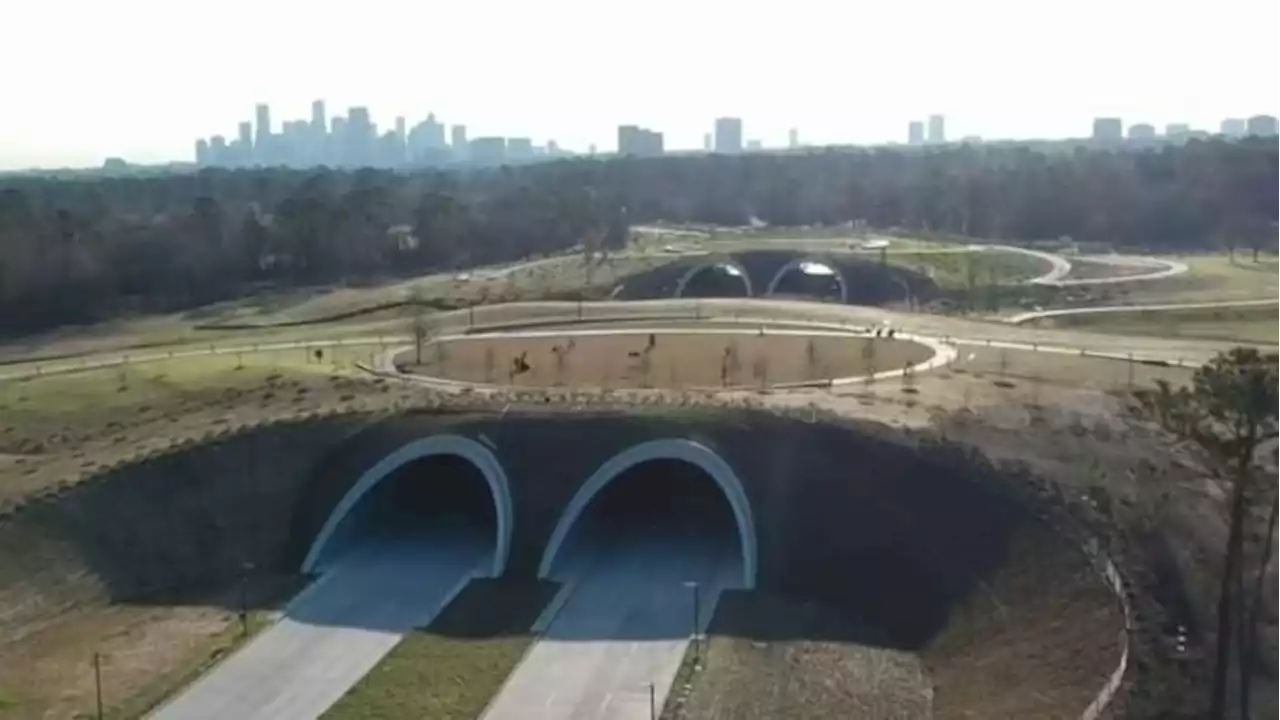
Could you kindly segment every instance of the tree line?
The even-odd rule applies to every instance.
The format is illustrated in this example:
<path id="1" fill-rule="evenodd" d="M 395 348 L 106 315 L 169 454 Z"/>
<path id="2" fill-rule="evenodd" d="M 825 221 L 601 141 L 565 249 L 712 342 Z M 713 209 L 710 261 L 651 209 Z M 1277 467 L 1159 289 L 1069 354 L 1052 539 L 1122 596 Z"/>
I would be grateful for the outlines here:
<path id="1" fill-rule="evenodd" d="M 1253 138 L 1232 142 L 1216 139 L 1141 151 L 1117 151 L 1065 145 L 1057 149 L 1014 145 L 905 149 L 818 150 L 801 153 L 564 160 L 523 167 L 464 172 L 425 171 L 408 174 L 377 170 L 206 169 L 196 173 L 112 178 L 0 178 L 0 335 L 31 331 L 71 322 L 88 322 L 124 312 L 174 310 L 234 297 L 261 285 L 292 286 L 374 278 L 512 260 L 587 245 L 622 246 L 632 223 L 660 220 L 743 226 L 756 218 L 772 225 L 830 225 L 859 220 L 876 227 L 1015 241 L 1070 237 L 1119 247 L 1169 251 L 1224 247 L 1273 248 L 1276 239 L 1277 147 L 1272 140 Z"/>

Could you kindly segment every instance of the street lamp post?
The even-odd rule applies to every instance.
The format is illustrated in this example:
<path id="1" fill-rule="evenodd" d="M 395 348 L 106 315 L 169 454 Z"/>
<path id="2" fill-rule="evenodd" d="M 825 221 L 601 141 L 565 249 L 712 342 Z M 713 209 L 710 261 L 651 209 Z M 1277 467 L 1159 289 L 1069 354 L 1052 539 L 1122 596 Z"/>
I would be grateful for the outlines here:
<path id="1" fill-rule="evenodd" d="M 699 582 L 691 580 L 684 582 L 685 586 L 690 588 L 692 592 L 693 609 L 691 634 L 694 645 L 695 655 L 695 667 L 699 664 L 700 658 L 699 622 L 700 612 L 700 605 Z"/>

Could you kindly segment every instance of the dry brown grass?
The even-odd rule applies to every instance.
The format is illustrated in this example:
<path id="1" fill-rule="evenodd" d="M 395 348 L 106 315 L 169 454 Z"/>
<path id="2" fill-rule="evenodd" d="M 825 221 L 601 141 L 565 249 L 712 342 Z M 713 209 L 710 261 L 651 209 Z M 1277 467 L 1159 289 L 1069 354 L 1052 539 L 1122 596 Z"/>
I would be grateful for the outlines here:
<path id="1" fill-rule="evenodd" d="M 656 334 L 654 348 L 647 352 L 648 334 L 533 338 L 469 338 L 443 342 L 424 348 L 422 368 L 413 368 L 426 374 L 478 382 L 510 383 L 521 386 L 714 388 L 722 385 L 721 371 L 726 352 L 736 353 L 737 361 L 728 365 L 727 386 L 763 386 L 861 375 L 873 370 L 897 369 L 930 358 L 932 349 L 909 341 L 847 337 L 740 334 Z M 531 369 L 513 377 L 508 374 L 514 358 L 523 353 Z M 571 338 L 574 346 L 565 353 Z"/>
<path id="2" fill-rule="evenodd" d="M 918 659 L 910 653 L 877 646 L 862 627 L 847 616 L 822 606 L 761 592 L 728 592 L 722 597 L 710 628 L 701 670 L 694 671 L 690 688 L 673 687 L 663 718 L 767 720 L 784 717 L 909 719 L 931 717 L 931 688 Z"/>
<path id="3" fill-rule="evenodd" d="M 224 609 L 228 602 L 214 592 L 207 603 L 179 604 L 118 604 L 81 608 L 42 626 L 30 628 L 25 636 L 0 643 L 0 696 L 10 698 L 8 707 L 0 706 L 0 717 L 21 720 L 57 717 L 94 717 L 96 698 L 92 653 L 100 653 L 103 707 L 109 718 L 139 718 L 192 679 L 200 671 L 237 646 L 243 640 L 237 615 Z M 268 624 L 269 606 L 277 605 L 299 588 L 296 578 L 258 577 L 252 585 L 248 595 L 255 609 L 250 618 L 251 632 Z M 238 593 L 238 587 L 220 594 Z"/>
<path id="4" fill-rule="evenodd" d="M 1118 601 L 1086 558 L 1044 527 L 1029 526 L 1020 531 L 999 574 L 952 612 L 947 628 L 922 654 L 934 685 L 933 717 L 943 720 L 966 718 L 1076 718 L 1092 701 L 1120 660 L 1125 623 Z"/>

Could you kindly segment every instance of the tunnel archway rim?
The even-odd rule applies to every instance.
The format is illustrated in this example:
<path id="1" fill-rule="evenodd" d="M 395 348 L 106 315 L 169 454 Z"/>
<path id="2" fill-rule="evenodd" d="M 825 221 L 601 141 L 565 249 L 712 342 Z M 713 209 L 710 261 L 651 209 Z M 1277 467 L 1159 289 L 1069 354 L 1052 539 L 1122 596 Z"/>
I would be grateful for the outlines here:
<path id="1" fill-rule="evenodd" d="M 339 525 L 368 493 L 396 470 L 412 461 L 440 455 L 450 455 L 460 457 L 472 463 L 483 476 L 488 486 L 495 505 L 496 527 L 496 544 L 490 577 L 499 577 L 505 572 L 511 545 L 513 518 L 513 505 L 508 478 L 499 460 L 489 448 L 476 440 L 458 434 L 438 434 L 412 440 L 383 457 L 371 467 L 365 470 L 330 513 L 320 531 L 311 545 L 302 567 L 304 574 L 316 572 L 326 546 Z"/>
<path id="2" fill-rule="evenodd" d="M 848 304 L 848 283 L 843 273 L 831 258 L 820 256 L 804 256 L 793 259 L 781 267 L 772 277 L 766 288 L 765 296 L 773 296 L 783 277 L 807 263 L 821 265 L 830 269 L 840 284 L 840 300 L 842 304 Z"/>
<path id="3" fill-rule="evenodd" d="M 610 457 L 594 472 L 578 490 L 562 512 L 544 550 L 538 572 L 539 578 L 547 578 L 564 542 L 583 512 L 604 488 L 632 467 L 651 460 L 672 459 L 688 462 L 702 469 L 720 488 L 731 507 L 737 527 L 742 556 L 745 589 L 754 589 L 757 581 L 758 547 L 753 512 L 744 487 L 732 467 L 715 451 L 700 443 L 686 438 L 664 438 L 636 444 Z"/>
<path id="4" fill-rule="evenodd" d="M 733 268 L 739 273 L 738 277 L 744 282 L 747 298 L 756 297 L 750 276 L 745 267 L 733 258 L 721 258 L 715 260 L 699 263 L 687 270 L 677 283 L 674 298 L 682 298 L 688 284 L 695 276 L 704 271 L 718 267 L 724 267 Z"/>

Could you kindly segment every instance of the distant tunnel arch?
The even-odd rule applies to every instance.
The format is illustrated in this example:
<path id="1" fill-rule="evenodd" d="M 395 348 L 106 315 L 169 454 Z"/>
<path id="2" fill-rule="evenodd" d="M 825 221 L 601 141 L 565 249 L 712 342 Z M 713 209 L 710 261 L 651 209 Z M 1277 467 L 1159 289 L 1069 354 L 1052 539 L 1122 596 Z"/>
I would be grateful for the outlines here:
<path id="1" fill-rule="evenodd" d="M 566 539 L 583 513 L 602 490 L 628 470 L 640 464 L 653 460 L 681 460 L 696 466 L 715 482 L 729 504 L 736 526 L 740 548 L 744 587 L 750 589 L 756 587 L 758 550 L 753 511 L 743 485 L 732 468 L 722 457 L 706 446 L 688 439 L 668 438 L 641 443 L 616 454 L 599 467 L 579 489 L 562 512 L 544 551 L 539 567 L 539 577 L 549 577 Z"/>
<path id="2" fill-rule="evenodd" d="M 675 293 L 676 298 L 684 297 L 688 284 L 699 274 L 719 268 L 723 269 L 729 274 L 739 278 L 745 287 L 745 297 L 751 297 L 755 295 L 750 276 L 745 267 L 733 259 L 722 259 L 712 262 L 706 262 L 691 267 L 677 282 Z"/>
<path id="3" fill-rule="evenodd" d="M 511 544 L 513 517 L 512 497 L 507 476 L 500 462 L 489 448 L 473 439 L 453 434 L 440 434 L 418 439 L 404 445 L 387 455 L 363 473 L 329 514 L 321 530 L 312 543 L 302 566 L 303 573 L 312 573 L 323 569 L 327 556 L 326 551 L 335 540 L 335 534 L 341 524 L 371 491 L 395 471 L 408 463 L 433 456 L 448 455 L 459 457 L 469 462 L 483 475 L 494 503 L 496 532 L 496 542 L 491 572 L 493 577 L 499 577 L 505 572 Z"/>
<path id="4" fill-rule="evenodd" d="M 840 300 L 842 304 L 847 303 L 849 294 L 848 282 L 838 266 L 828 258 L 809 256 L 794 259 L 781 267 L 769 281 L 765 295 L 770 296 L 775 294 L 779 285 L 788 274 L 799 271 L 806 265 L 818 265 L 829 269 L 837 282 L 840 290 Z"/>

